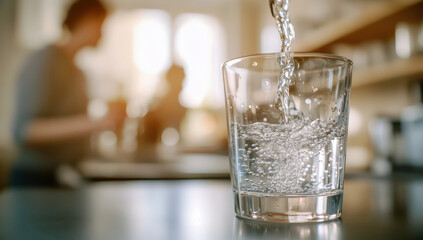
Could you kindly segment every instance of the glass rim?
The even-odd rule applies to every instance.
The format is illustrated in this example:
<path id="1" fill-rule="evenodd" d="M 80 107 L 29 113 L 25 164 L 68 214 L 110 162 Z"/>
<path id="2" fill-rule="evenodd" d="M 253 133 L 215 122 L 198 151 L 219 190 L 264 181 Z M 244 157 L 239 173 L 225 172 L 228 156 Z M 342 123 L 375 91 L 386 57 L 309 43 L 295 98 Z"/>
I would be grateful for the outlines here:
<path id="1" fill-rule="evenodd" d="M 289 52 L 293 54 L 294 58 L 297 57 L 307 57 L 320 58 L 327 59 L 338 60 L 347 64 L 348 65 L 352 66 L 353 65 L 353 61 L 345 57 L 337 55 L 324 53 L 302 52 Z M 225 67 L 233 65 L 240 62 L 244 60 L 260 57 L 274 57 L 285 53 L 281 52 L 274 52 L 272 53 L 261 53 L 248 55 L 234 58 L 228 60 L 223 63 L 222 67 L 225 68 Z"/>

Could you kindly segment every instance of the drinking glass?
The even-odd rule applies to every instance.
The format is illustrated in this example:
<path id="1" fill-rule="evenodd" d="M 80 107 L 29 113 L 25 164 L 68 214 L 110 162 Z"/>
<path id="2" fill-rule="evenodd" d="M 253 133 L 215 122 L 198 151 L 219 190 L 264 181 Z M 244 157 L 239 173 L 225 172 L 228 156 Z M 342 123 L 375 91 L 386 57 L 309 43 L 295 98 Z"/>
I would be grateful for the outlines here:
<path id="1" fill-rule="evenodd" d="M 346 58 L 333 55 L 310 53 L 272 53 L 247 56 L 227 61 L 223 67 L 224 82 L 229 141 L 231 173 L 236 213 L 238 217 L 254 220 L 284 222 L 317 222 L 335 219 L 341 216 L 342 208 L 343 189 L 350 94 L 352 70 L 352 62 Z M 288 56 L 292 57 L 293 70 L 287 99 L 289 103 L 288 113 L 282 108 L 274 107 L 282 71 L 280 64 Z M 289 115 L 286 121 L 284 115 Z"/>

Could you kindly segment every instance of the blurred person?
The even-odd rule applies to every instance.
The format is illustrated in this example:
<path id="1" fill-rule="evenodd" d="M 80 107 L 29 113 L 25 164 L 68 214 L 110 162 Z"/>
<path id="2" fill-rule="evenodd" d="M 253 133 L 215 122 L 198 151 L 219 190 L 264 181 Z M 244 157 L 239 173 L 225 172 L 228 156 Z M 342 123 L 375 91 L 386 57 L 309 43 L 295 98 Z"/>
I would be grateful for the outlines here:
<path id="1" fill-rule="evenodd" d="M 113 129 L 123 124 L 126 110 L 118 107 L 112 107 L 104 118 L 95 121 L 89 118 L 87 114 L 88 97 L 86 90 L 86 81 L 83 73 L 74 63 L 75 55 L 82 49 L 86 47 L 96 47 L 101 37 L 103 23 L 107 15 L 107 8 L 98 0 L 77 0 L 70 7 L 63 22 L 65 41 L 47 46 L 31 55 L 23 68 L 18 80 L 17 93 L 17 105 L 14 123 L 14 135 L 18 149 L 18 156 L 12 167 L 9 182 L 10 186 L 59 186 L 57 171 L 62 164 L 73 165 L 83 158 L 87 153 L 90 147 L 90 135 L 95 132 L 107 129 Z"/>
<path id="2" fill-rule="evenodd" d="M 187 110 L 179 103 L 179 95 L 183 87 L 183 81 L 185 77 L 185 73 L 183 67 L 173 64 L 166 74 L 166 78 L 169 89 L 167 93 L 158 103 L 153 105 L 147 115 L 142 119 L 144 132 L 142 132 L 140 142 L 148 146 L 160 143 L 161 141 L 161 135 L 166 128 L 175 128 L 179 133 L 180 126 Z"/>

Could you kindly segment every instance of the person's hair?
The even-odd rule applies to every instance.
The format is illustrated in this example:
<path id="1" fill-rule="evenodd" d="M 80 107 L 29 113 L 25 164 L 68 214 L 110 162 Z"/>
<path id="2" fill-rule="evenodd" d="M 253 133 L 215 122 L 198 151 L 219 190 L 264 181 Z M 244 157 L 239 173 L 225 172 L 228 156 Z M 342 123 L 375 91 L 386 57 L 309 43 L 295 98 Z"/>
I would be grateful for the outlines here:
<path id="1" fill-rule="evenodd" d="M 108 11 L 104 4 L 102 3 L 98 0 L 77 0 L 70 6 L 67 12 L 66 17 L 63 22 L 63 26 L 67 28 L 68 30 L 72 32 L 75 28 L 81 19 L 88 16 L 95 16 L 104 17 L 106 16 Z"/>

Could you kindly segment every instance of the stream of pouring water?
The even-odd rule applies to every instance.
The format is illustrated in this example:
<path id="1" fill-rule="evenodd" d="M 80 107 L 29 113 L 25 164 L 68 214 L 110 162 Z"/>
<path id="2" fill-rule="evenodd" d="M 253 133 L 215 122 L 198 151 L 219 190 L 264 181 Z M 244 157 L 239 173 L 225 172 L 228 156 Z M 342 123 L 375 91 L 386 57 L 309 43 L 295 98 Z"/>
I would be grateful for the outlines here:
<path id="1" fill-rule="evenodd" d="M 282 55 L 279 60 L 279 63 L 281 67 L 281 72 L 278 83 L 278 88 L 276 97 L 275 101 L 275 105 L 280 111 L 282 115 L 282 121 L 287 124 L 290 120 L 290 97 L 289 88 L 292 84 L 291 78 L 293 74 L 294 70 L 294 64 L 293 57 L 291 51 L 291 47 L 292 43 L 295 38 L 295 33 L 294 28 L 290 20 L 288 11 L 289 7 L 289 0 L 269 0 L 271 12 L 276 21 L 282 44 L 281 51 L 282 51 Z"/>

